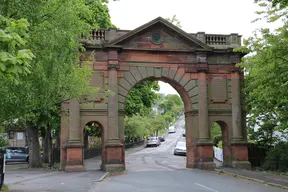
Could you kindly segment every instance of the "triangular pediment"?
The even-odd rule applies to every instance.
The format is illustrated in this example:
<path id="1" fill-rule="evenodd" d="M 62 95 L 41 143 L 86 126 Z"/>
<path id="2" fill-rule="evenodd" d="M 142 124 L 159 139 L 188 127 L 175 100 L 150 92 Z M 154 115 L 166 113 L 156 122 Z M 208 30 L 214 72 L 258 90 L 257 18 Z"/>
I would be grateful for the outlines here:
<path id="1" fill-rule="evenodd" d="M 212 48 L 195 37 L 187 33 L 181 29 L 161 17 L 155 19 L 127 33 L 115 39 L 108 42 L 107 47 L 114 46 L 119 46 L 125 48 L 139 49 L 168 50 L 181 50 L 186 51 L 197 50 L 208 51 L 212 50 Z"/>

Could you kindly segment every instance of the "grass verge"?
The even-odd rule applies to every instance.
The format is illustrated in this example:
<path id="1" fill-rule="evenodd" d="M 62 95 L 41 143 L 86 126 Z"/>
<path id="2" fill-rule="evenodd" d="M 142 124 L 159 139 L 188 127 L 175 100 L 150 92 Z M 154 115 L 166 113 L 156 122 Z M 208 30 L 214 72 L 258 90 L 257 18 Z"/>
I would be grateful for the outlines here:
<path id="1" fill-rule="evenodd" d="M 9 190 L 8 186 L 7 185 L 3 185 L 1 190 L 0 191 L 1 192 L 8 192 Z"/>

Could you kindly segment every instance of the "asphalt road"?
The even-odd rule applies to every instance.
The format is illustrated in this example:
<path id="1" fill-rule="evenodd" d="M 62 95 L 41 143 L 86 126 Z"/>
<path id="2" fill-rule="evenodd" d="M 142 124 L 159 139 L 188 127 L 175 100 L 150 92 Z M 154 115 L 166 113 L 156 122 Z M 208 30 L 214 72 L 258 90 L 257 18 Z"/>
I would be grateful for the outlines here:
<path id="1" fill-rule="evenodd" d="M 242 192 L 282 192 L 287 190 L 282 189 L 235 178 L 230 176 L 225 176 L 217 174 L 216 172 L 193 169 L 186 169 L 185 167 L 186 157 L 182 156 L 173 156 L 173 149 L 178 139 L 181 137 L 183 129 L 179 128 L 176 133 L 170 134 L 166 137 L 166 141 L 162 143 L 159 147 L 150 147 L 134 153 L 126 155 L 126 172 L 110 176 L 100 183 L 95 183 L 90 191 L 113 192 L 117 191 L 134 192 L 139 192 L 143 191 L 156 192 L 162 191 L 169 192 Z M 175 123 L 178 124 L 183 124 L 185 120 L 181 120 Z"/>

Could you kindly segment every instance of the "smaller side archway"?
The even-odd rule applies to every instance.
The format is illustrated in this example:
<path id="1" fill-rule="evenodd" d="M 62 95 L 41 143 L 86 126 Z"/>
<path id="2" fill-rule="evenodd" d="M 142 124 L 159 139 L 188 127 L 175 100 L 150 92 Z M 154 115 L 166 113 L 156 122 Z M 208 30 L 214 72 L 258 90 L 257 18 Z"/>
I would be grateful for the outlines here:
<path id="1" fill-rule="evenodd" d="M 231 164 L 231 147 L 230 142 L 229 127 L 227 123 L 221 120 L 215 120 L 217 121 L 213 121 L 210 125 L 211 135 L 211 139 L 214 145 L 214 147 L 216 147 L 222 151 L 222 158 L 219 159 L 222 161 L 222 164 L 221 166 L 230 166 Z M 221 163 L 216 163 L 216 166 L 220 164 L 221 164 Z M 215 150 L 214 152 L 214 159 L 215 157 Z"/>
<path id="2" fill-rule="evenodd" d="M 104 134 L 104 130 L 103 126 L 100 122 L 96 121 L 88 121 L 82 128 L 82 134 L 83 152 L 84 168 L 86 170 L 94 170 L 103 169 L 103 161 L 105 152 L 105 148 L 104 139 L 105 141 Z"/>

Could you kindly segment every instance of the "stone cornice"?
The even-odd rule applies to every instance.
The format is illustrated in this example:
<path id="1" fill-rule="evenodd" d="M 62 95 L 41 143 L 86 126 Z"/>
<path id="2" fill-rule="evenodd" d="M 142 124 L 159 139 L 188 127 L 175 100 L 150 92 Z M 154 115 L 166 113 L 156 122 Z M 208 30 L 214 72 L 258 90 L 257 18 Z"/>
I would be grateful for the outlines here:
<path id="1" fill-rule="evenodd" d="M 206 63 L 200 63 L 202 64 L 197 64 L 197 69 L 196 67 L 197 72 L 203 72 L 207 73 L 209 69 L 208 66 L 208 64 Z"/>
<path id="2" fill-rule="evenodd" d="M 232 114 L 232 109 L 220 109 L 222 110 L 214 109 L 208 109 L 208 114 L 211 115 L 220 115 L 231 116 Z"/>
<path id="3" fill-rule="evenodd" d="M 118 110 L 119 117 L 120 116 L 125 116 L 125 111 L 123 110 Z"/>
<path id="4" fill-rule="evenodd" d="M 115 59 L 111 59 L 109 60 L 108 61 L 108 70 L 112 69 L 116 69 L 116 70 L 120 69 L 119 61 Z"/>
<path id="5" fill-rule="evenodd" d="M 185 117 L 192 116 L 198 116 L 198 110 L 199 109 L 195 110 L 188 111 L 184 113 L 185 115 Z"/>
<path id="6" fill-rule="evenodd" d="M 81 109 L 80 112 L 80 116 L 107 116 L 108 114 L 108 110 L 106 109 Z"/>

